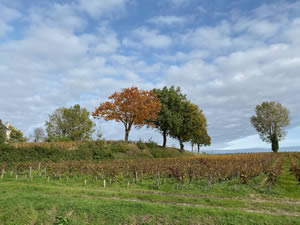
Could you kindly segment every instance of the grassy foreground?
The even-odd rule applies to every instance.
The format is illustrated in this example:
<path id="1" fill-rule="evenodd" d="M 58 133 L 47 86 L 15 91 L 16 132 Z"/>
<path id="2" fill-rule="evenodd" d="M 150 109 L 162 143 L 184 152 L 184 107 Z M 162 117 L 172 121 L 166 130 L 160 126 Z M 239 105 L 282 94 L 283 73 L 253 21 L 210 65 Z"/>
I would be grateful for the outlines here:
<path id="1" fill-rule="evenodd" d="M 139 185 L 133 185 L 128 188 L 120 186 L 109 185 L 105 188 L 99 184 L 84 184 L 80 182 L 67 182 L 60 181 L 54 182 L 43 180 L 16 180 L 9 176 L 0 181 L 0 224 L 281 224 L 300 224 L 300 189 L 296 179 L 289 171 L 290 165 L 287 155 L 284 159 L 281 173 L 273 189 L 269 190 L 265 182 L 266 177 L 262 175 L 254 179 L 247 185 L 237 185 L 234 180 L 214 184 L 210 187 L 204 186 L 182 186 L 177 191 L 172 183 L 162 185 L 160 189 L 151 189 L 149 184 Z"/>

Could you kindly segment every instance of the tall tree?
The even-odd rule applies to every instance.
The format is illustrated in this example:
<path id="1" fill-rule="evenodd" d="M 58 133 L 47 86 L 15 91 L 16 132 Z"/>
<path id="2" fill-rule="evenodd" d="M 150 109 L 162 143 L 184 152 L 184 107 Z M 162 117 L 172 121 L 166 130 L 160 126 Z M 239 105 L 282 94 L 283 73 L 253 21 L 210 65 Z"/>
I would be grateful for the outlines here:
<path id="1" fill-rule="evenodd" d="M 278 152 L 279 148 L 279 142 L 286 136 L 287 132 L 284 128 L 290 124 L 289 113 L 288 109 L 281 105 L 279 102 L 272 101 L 270 102 L 264 102 L 260 105 L 257 105 L 255 111 L 255 115 L 250 118 L 252 124 L 255 128 L 259 134 L 261 139 L 266 142 L 271 143 L 273 152 Z"/>
<path id="2" fill-rule="evenodd" d="M 176 125 L 172 126 L 172 130 L 170 130 L 170 135 L 175 138 L 178 139 L 180 146 L 180 150 L 183 151 L 184 149 L 184 142 L 191 141 L 193 136 L 201 127 L 204 129 L 206 125 L 206 121 L 205 117 L 202 112 L 197 105 L 190 103 L 190 101 L 184 101 L 180 106 L 178 109 L 176 121 Z"/>
<path id="3" fill-rule="evenodd" d="M 165 149 L 167 141 L 167 137 L 172 129 L 176 127 L 178 115 L 178 109 L 182 107 L 179 106 L 182 105 L 185 100 L 186 102 L 186 96 L 181 93 L 180 87 L 174 88 L 174 85 L 167 89 L 166 85 L 163 89 L 155 89 L 153 90 L 157 95 L 160 101 L 161 105 L 161 109 L 158 115 L 156 120 L 154 122 L 156 130 L 157 129 L 160 131 L 163 137 L 163 146 Z"/>
<path id="4" fill-rule="evenodd" d="M 86 108 L 82 108 L 77 104 L 72 107 L 68 108 L 59 108 L 51 115 L 49 115 L 49 121 L 46 121 L 45 126 L 46 124 L 46 129 L 48 136 L 50 140 L 68 139 L 73 141 L 90 140 L 91 136 L 94 131 L 93 127 L 96 126 L 90 118 L 90 114 Z"/>
<path id="5" fill-rule="evenodd" d="M 9 142 L 12 143 L 19 142 L 23 142 L 27 141 L 27 140 L 26 136 L 25 138 L 23 133 L 22 131 L 17 129 L 11 125 L 9 125 L 9 130 L 11 131 L 10 136 Z"/>
<path id="6" fill-rule="evenodd" d="M 6 140 L 6 131 L 5 127 L 0 119 L 0 144 L 3 144 Z"/>
<path id="7" fill-rule="evenodd" d="M 145 125 L 149 125 L 153 126 L 153 122 L 150 122 L 155 120 L 160 110 L 161 106 L 160 102 L 156 94 L 152 91 L 140 90 L 136 87 L 122 89 L 122 92 L 116 92 L 108 98 L 112 100 L 103 103 L 92 113 L 93 117 L 99 119 L 103 118 L 107 121 L 110 120 L 114 120 L 117 122 L 123 122 L 125 129 L 125 141 L 128 141 L 130 129 L 134 126 L 140 128 Z"/>
<path id="8" fill-rule="evenodd" d="M 35 143 L 36 142 L 43 141 L 45 138 L 45 134 L 44 129 L 40 127 L 41 128 L 35 128 L 33 134 L 33 138 Z"/>

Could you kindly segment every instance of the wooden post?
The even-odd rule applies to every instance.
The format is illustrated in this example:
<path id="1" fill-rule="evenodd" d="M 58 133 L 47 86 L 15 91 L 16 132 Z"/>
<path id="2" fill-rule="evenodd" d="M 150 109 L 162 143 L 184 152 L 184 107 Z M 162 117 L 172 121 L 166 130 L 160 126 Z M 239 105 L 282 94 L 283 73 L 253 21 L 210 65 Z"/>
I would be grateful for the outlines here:
<path id="1" fill-rule="evenodd" d="M 18 180 L 18 175 L 16 173 L 16 180 Z"/>
<path id="2" fill-rule="evenodd" d="M 128 181 L 127 186 L 128 190 L 130 186 L 130 182 Z"/>
<path id="3" fill-rule="evenodd" d="M 160 174 L 159 171 L 157 175 L 158 175 L 157 185 L 160 186 L 160 182 L 161 184 L 160 179 Z"/>
<path id="4" fill-rule="evenodd" d="M 210 173 L 209 177 L 208 186 L 211 186 L 212 184 L 212 177 Z"/>
<path id="5" fill-rule="evenodd" d="M 47 170 L 45 166 L 44 171 L 44 173 L 46 179 L 46 174 Z"/>
<path id="6" fill-rule="evenodd" d="M 32 167 L 30 167 L 30 172 L 29 175 L 31 179 L 32 176 Z"/>
<path id="7" fill-rule="evenodd" d="M 87 184 L 87 180 L 85 178 L 85 183 L 84 181 L 85 185 Z"/>
<path id="8" fill-rule="evenodd" d="M 1 178 L 2 180 L 4 177 L 4 173 L 5 173 L 4 169 L 2 169 Z"/>
<path id="9" fill-rule="evenodd" d="M 106 188 L 106 180 L 104 180 L 103 183 L 104 188 Z"/>
<path id="10" fill-rule="evenodd" d="M 48 175 L 47 181 L 49 184 L 50 177 Z"/>

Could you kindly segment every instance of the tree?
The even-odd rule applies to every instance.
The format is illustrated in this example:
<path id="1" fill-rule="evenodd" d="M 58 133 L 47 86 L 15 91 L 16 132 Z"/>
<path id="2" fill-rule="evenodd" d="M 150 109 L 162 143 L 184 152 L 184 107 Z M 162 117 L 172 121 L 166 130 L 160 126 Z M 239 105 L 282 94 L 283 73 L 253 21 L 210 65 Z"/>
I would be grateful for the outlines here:
<path id="1" fill-rule="evenodd" d="M 90 118 L 90 114 L 86 108 L 82 108 L 77 104 L 72 107 L 68 108 L 62 107 L 64 108 L 59 108 L 51 115 L 49 115 L 49 120 L 45 124 L 47 133 L 50 140 L 70 140 L 75 141 L 90 140 L 91 136 L 94 131 L 93 127 L 96 126 Z"/>
<path id="2" fill-rule="evenodd" d="M 25 138 L 23 133 L 22 131 L 17 129 L 11 125 L 9 125 L 9 130 L 11 131 L 10 136 L 9 142 L 12 143 L 20 142 L 24 142 L 28 140 L 27 139 L 26 136 Z"/>
<path id="3" fill-rule="evenodd" d="M 272 152 L 278 152 L 279 148 L 279 142 L 287 135 L 287 131 L 283 129 L 290 124 L 289 115 L 289 111 L 278 102 L 272 101 L 270 102 L 264 102 L 260 105 L 257 105 L 255 111 L 255 115 L 250 118 L 252 124 L 255 128 L 259 134 L 262 140 L 272 144 Z"/>
<path id="4" fill-rule="evenodd" d="M 197 145 L 198 151 L 199 154 L 200 152 L 200 147 L 203 146 L 207 146 L 211 145 L 211 139 L 207 132 L 207 131 L 206 127 L 200 127 L 202 128 L 197 130 L 199 131 L 194 134 L 193 135 L 191 140 L 192 146 L 192 150 L 194 145 Z"/>
<path id="5" fill-rule="evenodd" d="M 6 140 L 6 131 L 5 127 L 0 119 L 0 144 L 3 144 Z"/>
<path id="6" fill-rule="evenodd" d="M 38 142 L 44 140 L 45 138 L 45 133 L 43 128 L 35 128 L 33 134 L 33 136 L 34 142 Z"/>
<path id="7" fill-rule="evenodd" d="M 103 118 L 107 121 L 110 120 L 114 120 L 117 122 L 123 122 L 125 129 L 125 141 L 128 141 L 129 133 L 132 127 L 140 128 L 145 125 L 154 125 L 151 121 L 155 120 L 159 112 L 161 107 L 160 102 L 156 94 L 152 91 L 140 90 L 136 87 L 122 89 L 122 92 L 116 92 L 108 98 L 113 101 L 108 101 L 101 104 L 93 113 L 93 117 L 99 119 Z"/>
<path id="8" fill-rule="evenodd" d="M 177 126 L 178 109 L 183 102 L 184 101 L 186 101 L 186 96 L 181 93 L 180 87 L 174 88 L 174 86 L 172 86 L 168 89 L 166 86 L 162 89 L 155 89 L 153 90 L 157 95 L 160 101 L 161 105 L 161 109 L 155 121 L 154 120 L 155 128 L 160 131 L 163 137 L 163 145 L 164 149 L 166 147 L 167 139 L 167 135 L 169 135 L 171 130 L 175 128 L 174 126 Z"/>
<path id="9" fill-rule="evenodd" d="M 201 129 L 206 129 L 206 121 L 205 117 L 202 112 L 197 105 L 190 103 L 190 101 L 184 101 L 180 106 L 176 115 L 176 125 L 172 126 L 172 130 L 170 130 L 170 135 L 175 138 L 179 140 L 180 148 L 181 151 L 185 150 L 184 149 L 184 142 L 191 141 L 194 134 L 198 132 L 200 128 Z"/>

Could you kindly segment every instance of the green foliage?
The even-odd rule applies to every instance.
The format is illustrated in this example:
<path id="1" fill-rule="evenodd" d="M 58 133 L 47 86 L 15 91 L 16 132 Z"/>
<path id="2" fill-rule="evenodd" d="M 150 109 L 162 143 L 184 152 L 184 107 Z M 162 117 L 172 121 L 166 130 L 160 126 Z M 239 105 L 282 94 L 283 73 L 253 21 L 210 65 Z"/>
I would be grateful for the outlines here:
<path id="1" fill-rule="evenodd" d="M 51 115 L 49 115 L 49 121 L 46 121 L 45 125 L 47 126 L 46 130 L 48 134 L 49 139 L 54 141 L 59 140 L 63 137 L 68 138 L 73 141 L 82 140 L 90 140 L 91 136 L 94 131 L 93 127 L 96 126 L 89 117 L 90 113 L 84 108 L 80 108 L 80 105 L 77 104 L 72 107 L 68 108 L 59 108 Z"/>
<path id="2" fill-rule="evenodd" d="M 51 136 L 47 138 L 46 141 L 49 142 L 65 142 L 72 141 L 72 139 L 70 137 L 66 136 Z"/>
<path id="3" fill-rule="evenodd" d="M 0 144 L 3 144 L 6 140 L 6 131 L 4 125 L 3 126 L 1 119 L 0 121 Z"/>
<path id="4" fill-rule="evenodd" d="M 59 216 L 55 218 L 57 219 L 56 220 L 54 224 L 57 225 L 69 225 L 70 224 L 70 220 L 67 218 L 61 217 L 63 216 Z"/>
<path id="5" fill-rule="evenodd" d="M 19 147 L 15 147 L 11 145 L 4 144 L 0 145 L 0 162 L 14 163 L 19 162 L 35 162 L 39 161 L 52 162 L 66 161 L 83 160 L 87 160 L 96 161 L 110 159 L 127 159 L 146 158 L 177 157 L 181 155 L 177 149 L 168 149 L 164 150 L 154 142 L 143 143 L 144 149 L 141 150 L 135 143 L 115 142 L 108 143 L 102 140 L 103 141 L 94 141 L 84 142 L 76 146 L 69 149 L 58 147 L 53 143 L 49 146 L 44 146 L 32 143 L 34 145 Z"/>
<path id="6" fill-rule="evenodd" d="M 168 90 L 167 86 L 162 89 L 154 89 L 154 91 L 157 95 L 160 100 L 161 104 L 161 110 L 155 122 L 154 123 L 157 129 L 162 133 L 163 137 L 163 147 L 166 147 L 166 142 L 167 134 L 179 140 L 181 151 L 184 147 L 183 142 L 191 141 L 198 144 L 198 146 L 203 145 L 210 145 L 210 138 L 207 133 L 206 126 L 206 119 L 201 110 L 199 110 L 198 106 L 190 103 L 182 93 L 179 87 L 175 89 L 173 85 Z"/>
<path id="7" fill-rule="evenodd" d="M 112 143 L 109 148 L 110 148 L 110 150 L 114 153 L 126 153 L 128 150 L 128 145 L 124 143 Z"/>
<path id="8" fill-rule="evenodd" d="M 139 140 L 137 143 L 137 147 L 141 150 L 143 150 L 147 147 L 145 143 L 140 139 Z"/>
<path id="9" fill-rule="evenodd" d="M 173 131 L 177 129 L 180 122 L 180 116 L 181 112 L 182 111 L 178 110 L 183 108 L 183 104 L 186 100 L 186 96 L 181 93 L 180 86 L 175 89 L 174 85 L 167 89 L 166 85 L 163 89 L 154 89 L 153 91 L 155 92 L 159 99 L 161 104 L 161 110 L 157 117 L 157 118 L 154 123 L 156 128 L 162 133 L 163 137 L 163 147 L 167 146 L 166 145 L 166 141 L 167 135 L 168 135 Z"/>
<path id="10" fill-rule="evenodd" d="M 9 142 L 12 143 L 21 142 L 25 142 L 27 139 L 22 132 L 22 131 L 17 129 L 11 125 L 9 127 L 10 131 L 11 130 Z"/>
<path id="11" fill-rule="evenodd" d="M 266 142 L 272 143 L 272 148 L 273 152 L 277 152 L 279 148 L 279 141 L 283 140 L 287 133 L 287 132 L 284 128 L 290 124 L 289 113 L 288 109 L 284 107 L 278 102 L 270 101 L 272 102 L 264 102 L 260 105 L 257 105 L 255 111 L 255 115 L 250 118 L 252 124 L 255 128 L 259 134 L 261 139 Z"/>
<path id="12" fill-rule="evenodd" d="M 170 135 L 174 138 L 176 138 L 179 140 L 180 144 L 180 148 L 182 151 L 184 147 L 183 143 L 191 140 L 196 137 L 198 138 L 200 136 L 205 132 L 206 132 L 206 121 L 205 117 L 202 112 L 202 110 L 199 110 L 198 106 L 189 102 L 190 101 L 185 101 L 178 110 L 177 124 L 173 127 L 175 128 L 170 131 Z"/>

